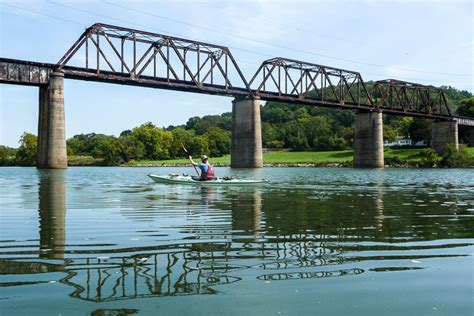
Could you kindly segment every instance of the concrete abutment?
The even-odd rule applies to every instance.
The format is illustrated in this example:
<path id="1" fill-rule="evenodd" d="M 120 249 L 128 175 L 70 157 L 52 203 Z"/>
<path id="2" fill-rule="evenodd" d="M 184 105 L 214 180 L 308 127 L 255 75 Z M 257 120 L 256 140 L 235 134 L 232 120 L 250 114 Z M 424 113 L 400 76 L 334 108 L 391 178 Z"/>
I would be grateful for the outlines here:
<path id="1" fill-rule="evenodd" d="M 356 114 L 355 123 L 354 154 L 354 160 L 353 165 L 357 168 L 384 168 L 383 128 L 382 113 L 376 112 L 360 112 Z"/>
<path id="2" fill-rule="evenodd" d="M 262 147 L 262 140 L 261 123 L 259 98 L 237 98 L 233 100 L 232 113 L 233 120 L 232 133 L 231 156 L 231 168 L 259 168 L 263 166 Z"/>
<path id="3" fill-rule="evenodd" d="M 64 74 L 59 72 L 51 72 L 48 86 L 41 86 L 39 90 L 39 106 L 38 129 L 38 145 L 37 168 L 42 169 L 63 169 L 67 168 L 67 151 L 66 146 L 65 123 L 64 92 Z"/>
<path id="4" fill-rule="evenodd" d="M 458 135 L 458 123 L 455 121 L 434 121 L 432 124 L 432 133 L 431 146 L 438 154 L 442 154 L 446 151 L 448 144 L 453 144 L 457 150 L 459 148 Z"/>

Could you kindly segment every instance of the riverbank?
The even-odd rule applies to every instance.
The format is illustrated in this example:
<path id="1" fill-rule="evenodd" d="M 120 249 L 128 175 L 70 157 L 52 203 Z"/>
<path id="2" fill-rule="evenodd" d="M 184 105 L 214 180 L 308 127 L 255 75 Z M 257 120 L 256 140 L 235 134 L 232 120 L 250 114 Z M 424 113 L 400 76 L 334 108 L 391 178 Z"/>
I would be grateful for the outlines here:
<path id="1" fill-rule="evenodd" d="M 352 167 L 353 157 L 353 150 L 343 150 L 341 151 L 301 152 L 292 152 L 276 151 L 263 154 L 264 167 Z M 387 167 L 427 167 L 426 158 L 423 154 L 424 149 L 416 148 L 402 148 L 396 149 L 390 148 L 386 148 L 384 153 L 385 155 L 385 163 Z M 177 159 L 175 160 L 164 160 L 158 161 L 150 160 L 130 161 L 122 166 L 129 167 L 170 167 L 189 166 L 189 161 L 186 159 Z M 230 166 L 230 154 L 222 157 L 210 157 L 211 163 L 215 166 Z M 474 147 L 467 148 L 472 161 L 474 161 Z M 437 166 L 435 162 L 434 166 Z"/>

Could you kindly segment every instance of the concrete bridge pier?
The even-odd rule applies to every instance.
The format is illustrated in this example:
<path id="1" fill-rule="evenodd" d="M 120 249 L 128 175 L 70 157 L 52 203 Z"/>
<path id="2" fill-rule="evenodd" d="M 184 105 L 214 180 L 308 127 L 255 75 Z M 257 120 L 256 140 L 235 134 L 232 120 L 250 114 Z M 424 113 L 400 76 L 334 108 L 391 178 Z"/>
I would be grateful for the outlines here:
<path id="1" fill-rule="evenodd" d="M 259 97 L 253 98 L 235 98 L 233 102 L 232 113 L 233 120 L 231 152 L 231 168 L 260 168 L 263 166 L 262 149 L 262 142 L 261 123 Z"/>
<path id="2" fill-rule="evenodd" d="M 443 154 L 446 150 L 448 144 L 454 144 L 457 150 L 459 148 L 458 137 L 458 123 L 455 121 L 434 121 L 432 124 L 432 134 L 431 145 L 434 150 L 439 154 Z"/>
<path id="3" fill-rule="evenodd" d="M 51 72 L 48 85 L 44 86 L 40 86 L 39 95 L 39 109 L 38 132 L 38 147 L 37 168 L 42 169 L 62 169 L 67 168 L 67 152 L 66 147 L 65 124 L 64 95 L 64 74 L 59 72 Z"/>
<path id="4" fill-rule="evenodd" d="M 378 112 L 360 112 L 356 114 L 355 123 L 354 154 L 354 160 L 353 164 L 355 168 L 383 168 L 384 166 L 383 128 L 382 113 Z"/>

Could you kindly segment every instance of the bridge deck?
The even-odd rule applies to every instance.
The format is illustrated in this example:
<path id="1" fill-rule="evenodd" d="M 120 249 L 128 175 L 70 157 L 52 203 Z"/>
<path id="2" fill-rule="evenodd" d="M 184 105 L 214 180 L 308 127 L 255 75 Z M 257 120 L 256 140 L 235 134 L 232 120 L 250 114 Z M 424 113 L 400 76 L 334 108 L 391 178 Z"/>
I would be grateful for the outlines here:
<path id="1" fill-rule="evenodd" d="M 431 87 L 412 84 L 407 88 L 407 83 L 396 81 L 383 82 L 382 88 L 379 82 L 371 92 L 380 94 L 378 99 L 365 90 L 364 95 L 360 93 L 361 86 L 357 87 L 359 93 L 354 96 L 355 92 L 351 91 L 357 80 L 361 80 L 357 73 L 348 73 L 353 78 L 351 84 L 341 71 L 343 70 L 311 64 L 299 64 L 295 61 L 283 71 L 287 72 L 295 64 L 303 70 L 302 66 L 310 65 L 312 69 L 306 71 L 306 78 L 302 76 L 296 83 L 290 77 L 285 75 L 286 84 L 290 83 L 290 89 L 273 85 L 273 90 L 264 86 L 270 80 L 275 84 L 278 79 L 273 78 L 272 72 L 290 60 L 278 58 L 270 61 L 274 64 L 263 63 L 255 75 L 252 81 L 260 74 L 264 76 L 257 88 L 237 87 L 227 84 L 220 84 L 203 82 L 197 83 L 192 80 L 172 79 L 146 75 L 134 76 L 126 73 L 69 66 L 62 66 L 60 71 L 65 74 L 65 78 L 72 79 L 138 86 L 233 97 L 258 97 L 262 100 L 319 106 L 323 107 L 365 111 L 379 111 L 389 114 L 416 117 L 422 117 L 439 120 L 456 120 L 459 125 L 474 126 L 474 119 L 452 115 L 449 111 L 442 113 L 433 113 L 431 108 L 420 111 L 420 105 L 415 104 L 416 94 L 407 94 L 407 89 L 415 89 L 416 93 L 424 92 Z M 20 60 L 0 58 L 0 83 L 40 86 L 49 83 L 49 74 L 58 69 L 58 65 Z M 317 74 L 311 75 L 310 71 L 321 73 L 326 72 L 327 76 L 335 74 L 328 74 L 331 69 L 340 72 L 335 75 L 342 79 L 344 85 L 332 85 L 324 87 L 313 85 Z M 437 89 L 435 93 L 437 99 L 445 102 L 444 97 Z M 387 99 L 384 95 L 397 95 L 395 101 Z M 430 94 L 421 95 L 420 101 L 430 99 Z M 410 103 L 410 100 L 412 104 L 393 106 L 393 102 Z M 307 95 L 314 92 L 316 98 Z M 270 65 L 265 73 L 266 64 Z M 413 104 L 419 106 L 413 110 Z M 329 76 L 324 79 L 330 81 Z M 306 80 L 305 86 L 301 83 Z M 314 81 L 308 84 L 307 80 Z M 366 103 L 361 103 L 362 99 Z"/>
<path id="2" fill-rule="evenodd" d="M 423 113 L 409 112 L 403 110 L 377 108 L 377 105 L 373 106 L 348 102 L 335 102 L 331 100 L 327 101 L 308 98 L 295 97 L 294 95 L 275 92 L 259 91 L 252 89 L 249 91 L 244 88 L 226 86 L 213 84 L 205 84 L 198 86 L 182 80 L 166 80 L 143 75 L 139 78 L 132 78 L 128 75 L 105 71 L 98 73 L 92 69 L 85 70 L 81 68 L 66 66 L 61 70 L 65 73 L 65 78 L 80 80 L 112 83 L 117 84 L 138 86 L 199 93 L 203 93 L 215 95 L 238 97 L 253 97 L 258 96 L 261 100 L 285 102 L 292 104 L 301 104 L 318 106 L 330 108 L 335 108 L 366 111 L 381 111 L 388 114 L 446 120 L 456 120 L 459 125 L 470 126 L 474 126 L 474 119 L 452 115 L 436 115 Z M 58 65 L 51 64 L 3 58 L 0 58 L 0 83 L 23 85 L 38 86 L 47 84 L 49 80 L 49 75 Z"/>

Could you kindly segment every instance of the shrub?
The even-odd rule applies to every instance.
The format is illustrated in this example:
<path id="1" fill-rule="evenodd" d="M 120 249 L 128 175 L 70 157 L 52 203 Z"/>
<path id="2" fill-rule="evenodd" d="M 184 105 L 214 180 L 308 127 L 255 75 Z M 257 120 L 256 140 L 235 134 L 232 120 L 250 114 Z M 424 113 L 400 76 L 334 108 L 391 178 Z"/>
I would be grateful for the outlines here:
<path id="1" fill-rule="evenodd" d="M 396 156 L 392 157 L 388 157 L 384 158 L 384 164 L 390 166 L 397 166 L 406 165 L 407 163 L 407 161 L 400 158 Z"/>
<path id="2" fill-rule="evenodd" d="M 458 149 L 452 144 L 448 144 L 446 151 L 443 155 L 440 163 L 442 166 L 449 167 L 463 168 L 464 167 L 470 167 L 474 166 L 474 159 L 470 155 L 469 151 L 465 145 L 461 144 Z"/>
<path id="3" fill-rule="evenodd" d="M 421 160 L 421 166 L 424 167 L 436 167 L 441 160 L 441 158 L 434 149 L 430 148 L 426 148 L 428 149 L 423 150 L 420 152 Z"/>

